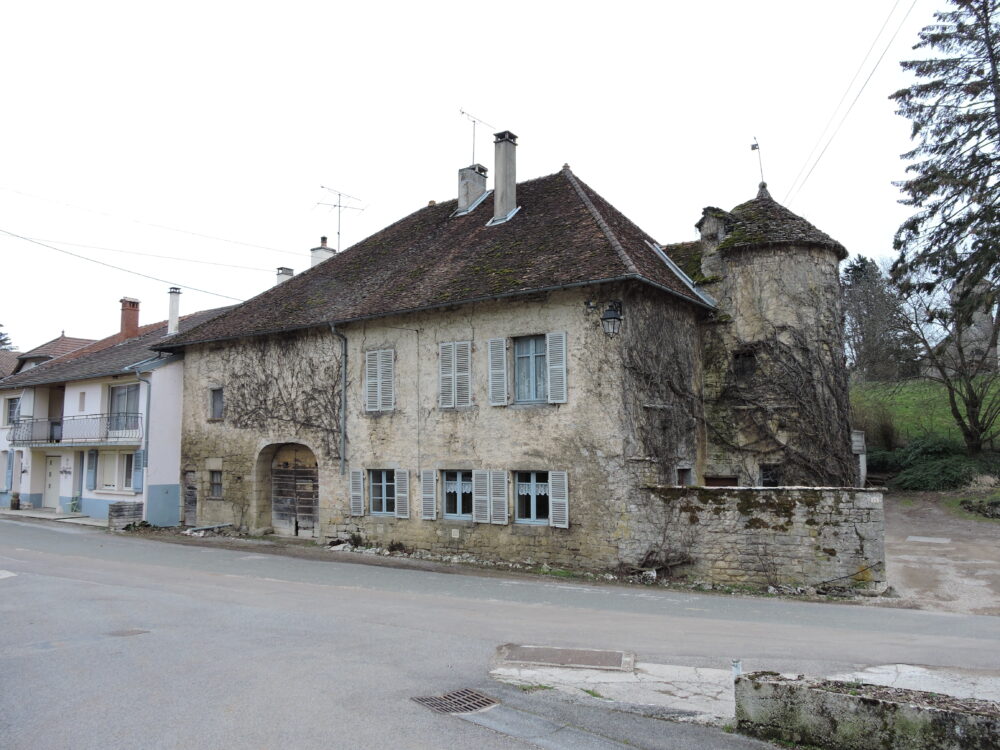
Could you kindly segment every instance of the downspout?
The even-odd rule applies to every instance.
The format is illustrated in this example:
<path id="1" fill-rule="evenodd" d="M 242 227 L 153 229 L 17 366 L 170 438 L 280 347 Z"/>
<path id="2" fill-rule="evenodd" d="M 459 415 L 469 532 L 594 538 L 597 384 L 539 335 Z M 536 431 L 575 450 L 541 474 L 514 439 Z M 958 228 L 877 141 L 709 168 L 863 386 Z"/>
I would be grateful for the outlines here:
<path id="1" fill-rule="evenodd" d="M 137 379 L 147 385 L 146 393 L 145 418 L 145 423 L 143 431 L 143 450 L 142 454 L 143 458 L 143 471 L 142 480 L 143 494 L 148 494 L 147 491 L 149 480 L 146 470 L 149 464 L 149 426 L 150 416 L 152 383 L 150 378 L 143 377 L 140 373 L 140 369 L 141 365 L 137 364 L 127 369 L 134 369 Z M 148 503 L 144 503 L 144 516 L 149 512 Z"/>
<path id="2" fill-rule="evenodd" d="M 331 322 L 329 326 L 332 334 L 341 340 L 341 402 L 339 447 L 340 461 L 340 475 L 346 475 L 346 435 L 347 401 L 348 341 L 346 337 L 336 329 L 336 324 Z"/>

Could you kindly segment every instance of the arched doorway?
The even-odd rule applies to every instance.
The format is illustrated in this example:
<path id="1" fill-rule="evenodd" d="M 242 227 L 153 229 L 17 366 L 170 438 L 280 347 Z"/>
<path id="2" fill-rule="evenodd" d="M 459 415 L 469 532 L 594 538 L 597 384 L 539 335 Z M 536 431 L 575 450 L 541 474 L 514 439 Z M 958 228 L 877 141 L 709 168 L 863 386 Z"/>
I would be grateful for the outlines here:
<path id="1" fill-rule="evenodd" d="M 274 533 L 281 536 L 316 537 L 318 530 L 317 512 L 318 508 L 318 471 L 316 458 L 309 448 L 300 444 L 285 444 L 278 447 L 271 462 L 271 511 Z"/>

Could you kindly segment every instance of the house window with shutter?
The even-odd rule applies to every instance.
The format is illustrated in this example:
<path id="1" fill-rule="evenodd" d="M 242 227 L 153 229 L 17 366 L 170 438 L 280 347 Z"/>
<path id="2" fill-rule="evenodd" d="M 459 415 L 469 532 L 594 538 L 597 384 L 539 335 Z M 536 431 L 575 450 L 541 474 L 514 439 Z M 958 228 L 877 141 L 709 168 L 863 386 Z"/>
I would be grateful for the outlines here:
<path id="1" fill-rule="evenodd" d="M 396 515 L 396 491 L 395 472 L 391 470 L 369 470 L 370 514 L 375 515 Z"/>
<path id="2" fill-rule="evenodd" d="M 548 524 L 550 504 L 549 499 L 549 481 L 548 472 L 528 472 L 518 471 L 516 475 L 516 509 L 515 520 L 520 523 Z"/>
<path id="3" fill-rule="evenodd" d="M 133 474 L 135 470 L 135 457 L 133 453 L 101 452 L 96 463 L 97 481 L 95 489 L 111 492 L 121 492 L 133 490 Z"/>
<path id="4" fill-rule="evenodd" d="M 513 378 L 514 404 L 567 403 L 567 334 L 563 332 L 553 332 L 548 334 L 517 337 L 513 339 Z M 491 339 L 488 346 L 489 360 L 489 392 L 491 405 L 501 406 L 507 404 L 507 376 L 506 339 Z"/>
<path id="5" fill-rule="evenodd" d="M 365 353 L 365 407 L 367 412 L 391 411 L 395 408 L 394 389 L 394 365 L 395 351 L 391 349 L 370 350 Z"/>
<path id="6" fill-rule="evenodd" d="M 472 519 L 473 511 L 473 482 L 472 471 L 445 471 L 441 473 L 444 486 L 444 517 L 451 519 Z"/>
<path id="7" fill-rule="evenodd" d="M 439 344 L 439 407 L 444 408 L 458 408 L 472 406 L 471 355 L 472 346 L 470 341 L 460 341 L 458 342 L 443 342 Z"/>
<path id="8" fill-rule="evenodd" d="M 515 391 L 515 401 L 520 403 L 535 402 L 545 402 L 547 398 L 547 374 L 545 336 L 531 336 L 529 337 L 519 337 L 514 339 L 514 349 L 515 365 L 514 369 Z"/>

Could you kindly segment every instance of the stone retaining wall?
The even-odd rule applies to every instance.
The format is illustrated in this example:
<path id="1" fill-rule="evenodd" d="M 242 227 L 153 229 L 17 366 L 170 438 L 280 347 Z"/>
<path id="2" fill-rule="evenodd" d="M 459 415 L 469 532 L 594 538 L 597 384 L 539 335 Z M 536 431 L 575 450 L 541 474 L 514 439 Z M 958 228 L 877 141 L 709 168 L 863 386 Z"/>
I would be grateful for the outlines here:
<path id="1" fill-rule="evenodd" d="M 699 488 L 651 487 L 649 502 L 630 506 L 630 556 L 640 560 L 644 549 L 653 557 L 658 548 L 666 560 L 688 560 L 675 569 L 694 578 L 714 583 L 727 584 L 815 586 L 830 583 L 841 586 L 857 586 L 878 590 L 885 587 L 884 519 L 881 493 L 844 488 Z"/>
<path id="2" fill-rule="evenodd" d="M 853 687 L 848 682 L 835 685 L 802 678 L 790 679 L 771 673 L 757 673 L 738 677 L 735 682 L 736 714 L 738 731 L 761 738 L 837 750 L 994 750 L 1000 747 L 1000 716 L 996 712 L 996 705 L 985 701 L 951 700 L 935 694 L 923 694 L 916 691 L 900 691 L 899 700 L 887 700 L 866 696 L 864 686 Z M 921 705 L 921 696 L 944 707 Z"/>
<path id="3" fill-rule="evenodd" d="M 139 502 L 115 502 L 108 505 L 108 526 L 110 530 L 119 531 L 125 528 L 124 527 L 134 523 L 140 523 L 143 519 L 143 503 Z"/>

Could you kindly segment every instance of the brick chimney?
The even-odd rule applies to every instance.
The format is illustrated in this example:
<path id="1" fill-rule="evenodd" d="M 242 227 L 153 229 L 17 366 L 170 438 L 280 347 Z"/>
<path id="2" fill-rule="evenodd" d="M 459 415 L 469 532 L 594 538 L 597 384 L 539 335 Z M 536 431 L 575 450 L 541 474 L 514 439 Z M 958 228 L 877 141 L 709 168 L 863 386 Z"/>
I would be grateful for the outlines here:
<path id="1" fill-rule="evenodd" d="M 139 324 L 139 311 L 140 301 L 137 299 L 124 297 L 120 300 L 121 306 L 121 319 L 119 337 L 123 340 L 131 338 L 138 334 Z"/>
<path id="2" fill-rule="evenodd" d="M 334 255 L 336 251 L 327 246 L 327 237 L 323 235 L 319 246 L 315 247 L 310 250 L 311 256 L 311 267 L 315 266 Z"/>
<path id="3" fill-rule="evenodd" d="M 511 218 L 517 209 L 516 192 L 516 162 L 515 153 L 517 136 L 509 131 L 504 131 L 495 134 L 495 169 L 494 214 L 491 224 L 501 223 Z"/>

